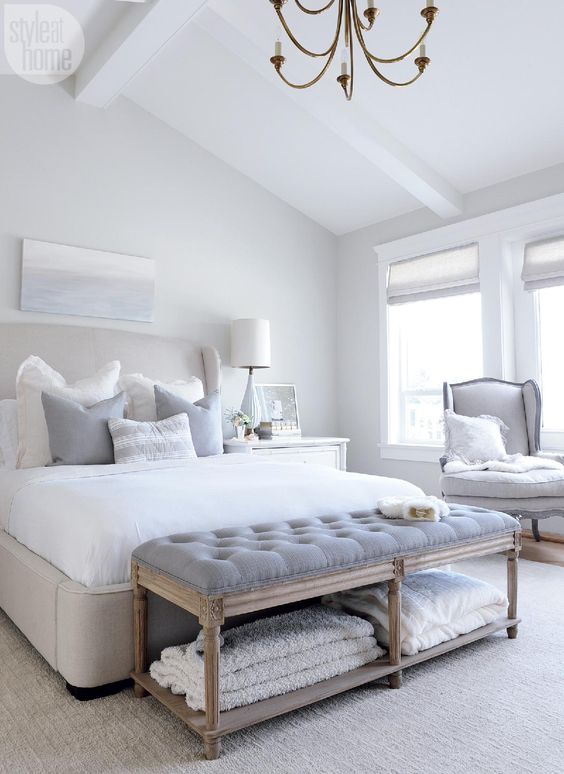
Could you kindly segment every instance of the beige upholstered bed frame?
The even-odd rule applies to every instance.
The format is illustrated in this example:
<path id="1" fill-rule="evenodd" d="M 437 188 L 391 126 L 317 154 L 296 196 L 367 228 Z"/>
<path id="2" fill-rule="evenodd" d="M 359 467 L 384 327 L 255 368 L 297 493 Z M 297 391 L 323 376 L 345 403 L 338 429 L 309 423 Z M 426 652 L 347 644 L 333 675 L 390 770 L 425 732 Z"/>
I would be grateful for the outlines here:
<path id="1" fill-rule="evenodd" d="M 90 589 L 71 580 L 52 565 L 0 530 L 0 606 L 47 661 L 72 687 L 91 688 L 126 679 L 133 667 L 132 591 L 129 583 Z M 15 397 L 15 376 L 19 364 L 30 354 L 39 355 L 71 381 L 87 376 L 109 360 L 121 360 L 123 372 L 141 372 L 165 381 L 196 376 L 202 379 L 207 392 L 220 388 L 221 366 L 217 351 L 211 346 L 201 347 L 180 339 L 168 339 L 144 334 L 97 328 L 32 324 L 0 324 L 0 399 Z M 191 624 L 174 608 L 155 599 L 151 601 L 154 624 L 151 634 L 150 651 L 158 653 L 163 645 L 184 639 Z"/>

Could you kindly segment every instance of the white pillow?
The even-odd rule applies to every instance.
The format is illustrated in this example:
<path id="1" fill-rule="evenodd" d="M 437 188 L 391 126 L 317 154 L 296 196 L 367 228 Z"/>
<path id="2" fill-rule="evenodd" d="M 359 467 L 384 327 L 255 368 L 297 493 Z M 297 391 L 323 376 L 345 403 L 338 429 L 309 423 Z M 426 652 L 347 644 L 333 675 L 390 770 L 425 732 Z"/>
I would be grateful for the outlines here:
<path id="1" fill-rule="evenodd" d="M 191 436 L 189 420 L 185 412 L 160 421 L 137 421 L 119 418 L 109 418 L 108 427 L 113 440 L 115 464 L 147 462 L 166 460 L 196 460 L 196 454 Z"/>
<path id="2" fill-rule="evenodd" d="M 49 445 L 49 437 L 40 393 L 45 392 L 72 400 L 87 407 L 112 397 L 118 392 L 117 385 L 120 369 L 120 361 L 113 361 L 105 365 L 95 375 L 78 381 L 72 385 L 67 385 L 65 378 L 37 356 L 31 356 L 24 361 L 18 370 L 16 382 L 16 390 L 18 409 L 18 432 L 19 436 L 17 464 L 18 468 L 25 468 L 45 466 L 52 461 Z"/>
<path id="3" fill-rule="evenodd" d="M 17 402 L 15 399 L 0 400 L 0 467 L 6 470 L 12 470 L 16 468 L 18 445 L 18 435 Z"/>
<path id="4" fill-rule="evenodd" d="M 157 415 L 154 390 L 155 384 L 172 393 L 193 403 L 205 397 L 202 381 L 196 377 L 191 377 L 189 381 L 178 380 L 168 383 L 150 378 L 138 373 L 123 375 L 119 381 L 120 389 L 126 392 L 128 401 L 127 412 L 127 418 L 139 421 L 157 421 Z"/>
<path id="5" fill-rule="evenodd" d="M 445 428 L 445 455 L 449 461 L 459 460 L 467 464 L 472 464 L 501 459 L 506 456 L 505 440 L 508 429 L 501 419 L 486 415 L 471 417 L 457 414 L 451 410 L 446 410 L 444 414 Z"/>

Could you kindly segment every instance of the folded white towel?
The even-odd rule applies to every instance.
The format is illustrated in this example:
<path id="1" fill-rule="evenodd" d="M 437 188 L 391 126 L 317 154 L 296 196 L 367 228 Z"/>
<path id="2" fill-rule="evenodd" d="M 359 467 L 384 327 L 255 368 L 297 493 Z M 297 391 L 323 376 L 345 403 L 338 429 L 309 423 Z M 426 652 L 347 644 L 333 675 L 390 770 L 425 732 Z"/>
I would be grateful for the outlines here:
<path id="1" fill-rule="evenodd" d="M 402 583 L 401 648 L 403 654 L 411 655 L 490 623 L 507 612 L 507 599 L 504 593 L 483 581 L 457 573 L 435 570 L 427 570 L 408 575 Z M 373 623 L 378 641 L 389 646 L 387 583 L 324 596 L 322 602 L 338 609 L 366 616 Z"/>
<path id="2" fill-rule="evenodd" d="M 377 507 L 385 518 L 396 519 L 401 519 L 415 521 L 438 521 L 449 514 L 449 507 L 445 502 L 434 496 L 423 496 L 418 498 L 408 497 L 389 497 L 383 498 L 377 502 Z"/>

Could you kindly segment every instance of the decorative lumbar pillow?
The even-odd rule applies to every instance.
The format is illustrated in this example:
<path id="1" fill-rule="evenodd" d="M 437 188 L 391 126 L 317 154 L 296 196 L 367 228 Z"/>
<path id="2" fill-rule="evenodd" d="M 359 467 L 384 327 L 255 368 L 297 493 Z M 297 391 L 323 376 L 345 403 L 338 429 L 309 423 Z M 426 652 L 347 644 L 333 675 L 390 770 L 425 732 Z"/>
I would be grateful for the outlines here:
<path id="1" fill-rule="evenodd" d="M 17 404 L 15 399 L 0 400 L 0 467 L 6 470 L 12 470 L 16 468 L 18 443 Z"/>
<path id="2" fill-rule="evenodd" d="M 16 381 L 16 391 L 18 406 L 18 431 L 19 437 L 17 466 L 21 468 L 40 467 L 52 462 L 50 451 L 48 431 L 41 398 L 43 392 L 67 398 L 87 407 L 112 397 L 118 392 L 117 385 L 120 369 L 120 361 L 113 361 L 104 366 L 94 375 L 69 385 L 61 374 L 54 370 L 39 357 L 31 356 L 24 361 L 18 371 Z"/>
<path id="3" fill-rule="evenodd" d="M 85 407 L 74 401 L 59 396 L 42 393 L 42 401 L 47 425 L 53 465 L 90 465 L 114 463 L 114 454 L 112 438 L 108 428 L 108 419 L 113 418 L 124 418 L 126 396 L 123 391 L 116 396 L 97 403 L 90 407 Z"/>
<path id="4" fill-rule="evenodd" d="M 184 413 L 173 416 L 161 421 L 149 422 L 139 422 L 128 419 L 109 419 L 108 425 L 113 441 L 115 463 L 129 463 L 164 460 L 182 460 L 195 459 L 196 455 L 190 431 L 190 426 L 187 415 Z"/>
<path id="5" fill-rule="evenodd" d="M 223 454 L 223 437 L 222 422 L 221 399 L 219 391 L 214 391 L 204 398 L 194 403 L 184 399 L 156 385 L 154 391 L 158 419 L 164 419 L 178 413 L 185 412 L 188 417 L 195 450 L 198 457 L 209 456 Z"/>
<path id="6" fill-rule="evenodd" d="M 486 415 L 471 417 L 457 414 L 449 409 L 444 412 L 445 436 L 445 455 L 448 461 L 459 460 L 467 464 L 472 464 L 501 459 L 506 456 L 505 441 L 508 429 L 501 419 Z"/>
<path id="7" fill-rule="evenodd" d="M 195 402 L 204 397 L 203 385 L 200 379 L 193 377 L 189 380 L 179 380 L 169 383 L 159 381 L 138 373 L 123 375 L 120 379 L 120 388 L 127 393 L 127 417 L 137 421 L 155 421 L 157 417 L 154 389 L 157 385 L 167 390 L 171 393 L 191 402 Z"/>

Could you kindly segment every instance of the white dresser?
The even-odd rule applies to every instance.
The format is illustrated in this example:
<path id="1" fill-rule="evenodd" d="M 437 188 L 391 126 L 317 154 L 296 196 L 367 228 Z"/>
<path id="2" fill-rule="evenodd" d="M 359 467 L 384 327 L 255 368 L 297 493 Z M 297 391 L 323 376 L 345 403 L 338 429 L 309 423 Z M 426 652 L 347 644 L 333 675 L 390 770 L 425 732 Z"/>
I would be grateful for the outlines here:
<path id="1" fill-rule="evenodd" d="M 324 465 L 341 470 L 346 470 L 346 454 L 348 438 L 328 437 L 282 437 L 278 436 L 270 440 L 241 441 L 236 439 L 229 439 L 224 442 L 225 453 L 240 453 L 276 456 L 280 461 L 295 462 Z"/>

